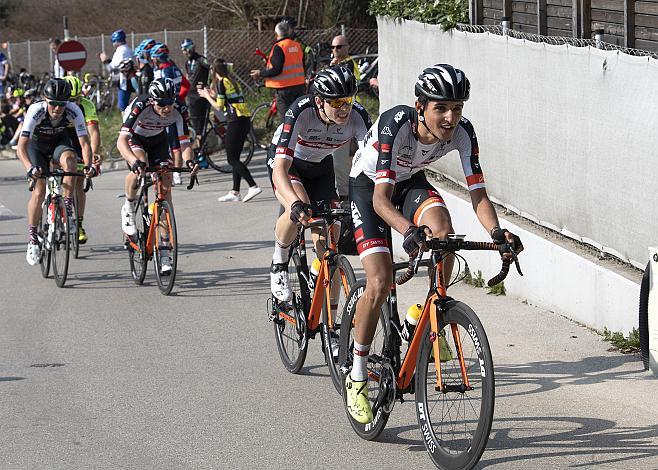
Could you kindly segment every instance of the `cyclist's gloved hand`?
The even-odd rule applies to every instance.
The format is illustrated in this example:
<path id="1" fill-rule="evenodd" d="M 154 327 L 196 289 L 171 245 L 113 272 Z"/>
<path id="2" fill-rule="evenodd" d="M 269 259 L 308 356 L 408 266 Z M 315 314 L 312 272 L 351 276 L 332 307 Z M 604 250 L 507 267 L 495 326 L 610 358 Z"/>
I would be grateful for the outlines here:
<path id="1" fill-rule="evenodd" d="M 27 173 L 27 177 L 36 180 L 40 175 L 41 177 L 41 167 L 37 166 L 31 166 Z"/>
<path id="2" fill-rule="evenodd" d="M 146 167 L 146 165 L 143 161 L 139 160 L 136 160 L 131 167 L 131 171 L 136 174 L 140 174 L 142 171 L 142 169 Z"/>
<path id="3" fill-rule="evenodd" d="M 311 206 L 299 200 L 296 201 L 291 204 L 291 210 L 290 217 L 293 223 L 298 224 L 302 223 L 309 218 Z"/>
<path id="4" fill-rule="evenodd" d="M 87 165 L 84 169 L 84 172 L 87 177 L 92 177 L 92 178 L 98 175 L 98 171 L 96 167 L 92 165 L 88 166 Z"/>
<path id="5" fill-rule="evenodd" d="M 406 253 L 411 256 L 417 254 L 419 249 L 422 251 L 429 251 L 425 243 L 426 237 L 425 230 L 429 228 L 425 225 L 418 227 L 412 224 L 406 231 L 403 236 L 403 247 Z"/>
<path id="6" fill-rule="evenodd" d="M 191 170 L 191 175 L 193 175 L 197 173 L 199 169 L 199 166 L 197 160 L 193 158 L 191 159 L 186 161 L 185 163 L 187 167 Z"/>
<path id="7" fill-rule="evenodd" d="M 491 231 L 491 236 L 493 241 L 499 246 L 499 250 L 502 255 L 508 252 L 508 247 L 512 249 L 516 254 L 520 253 L 524 248 L 520 238 L 516 235 L 510 232 L 506 229 L 498 227 L 494 227 Z"/>

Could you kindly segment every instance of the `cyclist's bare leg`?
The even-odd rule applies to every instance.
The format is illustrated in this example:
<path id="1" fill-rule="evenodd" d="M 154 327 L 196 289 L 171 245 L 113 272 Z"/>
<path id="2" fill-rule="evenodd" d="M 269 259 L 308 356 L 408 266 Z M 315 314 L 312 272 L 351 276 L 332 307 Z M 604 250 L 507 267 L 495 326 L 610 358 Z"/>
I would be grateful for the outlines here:
<path id="1" fill-rule="evenodd" d="M 174 162 L 174 166 L 177 167 L 182 167 L 183 165 L 182 153 L 181 149 L 174 149 L 172 151 Z"/>
<path id="2" fill-rule="evenodd" d="M 75 172 L 77 169 L 77 156 L 75 152 L 67 150 L 62 153 L 59 160 L 61 166 L 64 171 L 69 172 Z M 63 178 L 62 183 L 63 196 L 67 198 L 73 198 L 74 177 L 68 176 Z"/>
<path id="3" fill-rule="evenodd" d="M 389 253 L 385 253 L 375 252 L 364 257 L 361 261 L 366 275 L 367 281 L 366 289 L 357 303 L 356 309 L 355 328 L 355 341 L 363 345 L 367 345 L 371 344 L 379 318 L 380 309 L 389 294 L 392 277 L 392 270 L 391 257 Z"/>
<path id="4" fill-rule="evenodd" d="M 438 207 L 432 207 L 426 210 L 418 221 L 418 225 L 425 225 L 429 227 L 432 232 L 432 236 L 443 240 L 447 239 L 448 234 L 454 233 L 449 212 L 445 207 L 436 206 Z M 444 281 L 450 281 L 455 259 L 454 254 L 450 254 L 444 261 Z"/>
<path id="5" fill-rule="evenodd" d="M 297 234 L 297 225 L 291 221 L 290 214 L 290 208 L 287 202 L 282 199 L 279 194 L 275 192 L 277 198 L 285 210 L 278 218 L 275 227 L 275 239 L 282 245 L 290 245 L 294 240 Z M 303 202 L 308 204 L 310 200 L 302 184 L 295 182 L 293 182 L 292 186 L 298 198 Z"/>
<path id="6" fill-rule="evenodd" d="M 125 179 L 125 183 L 124 187 L 126 196 L 128 200 L 133 201 L 137 196 L 137 192 L 138 176 L 131 171 L 129 171 Z M 147 160 L 146 155 L 143 149 L 137 148 L 133 148 L 132 150 L 135 156 L 141 161 L 147 164 Z"/>
<path id="7" fill-rule="evenodd" d="M 42 210 L 41 205 L 44 199 L 46 191 L 46 181 L 43 179 L 37 179 L 34 184 L 34 188 L 28 203 L 28 223 L 36 227 L 38 224 L 42 214 L 41 215 Z"/>

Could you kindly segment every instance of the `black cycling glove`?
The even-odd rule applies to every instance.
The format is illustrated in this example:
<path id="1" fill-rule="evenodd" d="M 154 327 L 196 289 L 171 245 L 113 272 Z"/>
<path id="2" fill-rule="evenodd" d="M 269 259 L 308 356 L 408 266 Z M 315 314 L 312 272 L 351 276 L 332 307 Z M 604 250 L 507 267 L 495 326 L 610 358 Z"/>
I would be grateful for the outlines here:
<path id="1" fill-rule="evenodd" d="M 299 200 L 296 201 L 291 204 L 291 210 L 290 217 L 293 223 L 299 224 L 299 219 L 302 214 L 310 215 L 311 206 Z"/>
<path id="2" fill-rule="evenodd" d="M 512 234 L 513 239 L 513 243 L 508 243 L 507 239 L 505 234 L 510 232 L 506 229 L 498 227 L 494 227 L 491 231 L 491 235 L 492 239 L 497 245 L 502 246 L 502 250 L 499 246 L 499 252 L 500 250 L 502 255 L 506 250 L 506 245 L 508 245 L 514 252 L 518 254 L 523 250 L 523 246 L 520 239 L 516 234 Z"/>
<path id="3" fill-rule="evenodd" d="M 197 164 L 197 162 L 195 158 L 188 160 L 185 162 L 188 169 L 189 168 L 191 171 Z"/>
<path id="4" fill-rule="evenodd" d="M 34 179 L 36 174 L 41 171 L 41 168 L 37 166 L 33 166 L 28 170 L 27 175 L 27 177 L 30 178 Z"/>
<path id="5" fill-rule="evenodd" d="M 425 230 L 427 226 L 422 226 L 418 227 L 414 225 L 411 225 L 404 234 L 403 244 L 403 248 L 407 254 L 411 256 L 419 250 L 423 251 L 427 251 L 427 248 L 425 244 Z"/>
<path id="6" fill-rule="evenodd" d="M 139 160 L 136 160 L 131 167 L 131 171 L 135 172 L 136 173 L 138 172 L 140 168 L 144 168 L 147 166 L 146 165 L 143 161 Z"/>

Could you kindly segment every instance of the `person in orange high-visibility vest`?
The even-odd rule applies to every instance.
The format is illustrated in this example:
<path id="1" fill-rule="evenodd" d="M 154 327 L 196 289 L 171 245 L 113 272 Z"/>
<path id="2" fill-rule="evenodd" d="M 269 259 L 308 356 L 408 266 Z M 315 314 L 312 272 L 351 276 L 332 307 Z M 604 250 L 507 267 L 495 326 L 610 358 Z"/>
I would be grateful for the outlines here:
<path id="1" fill-rule="evenodd" d="M 291 32 L 289 24 L 284 22 L 278 22 L 275 28 L 276 40 L 270 52 L 265 68 L 260 70 L 252 70 L 250 76 L 256 80 L 264 78 L 266 87 L 275 89 L 277 111 L 282 121 L 288 108 L 299 96 L 305 94 L 305 79 L 303 59 L 303 49 L 300 43 L 290 38 Z"/>

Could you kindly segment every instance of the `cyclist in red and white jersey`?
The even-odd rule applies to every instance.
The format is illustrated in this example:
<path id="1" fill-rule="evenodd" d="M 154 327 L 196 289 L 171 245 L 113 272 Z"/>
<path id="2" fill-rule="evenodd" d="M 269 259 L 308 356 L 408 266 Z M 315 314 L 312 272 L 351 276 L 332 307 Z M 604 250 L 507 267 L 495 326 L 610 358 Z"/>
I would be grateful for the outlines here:
<path id="1" fill-rule="evenodd" d="M 278 145 L 270 147 L 268 154 L 268 168 L 276 197 L 286 210 L 277 220 L 275 232 L 275 248 L 272 260 L 271 277 L 271 292 L 278 301 L 288 301 L 291 293 L 288 284 L 288 248 L 295 239 L 298 224 L 306 224 L 310 216 L 310 210 L 337 200 L 332 152 L 354 138 L 361 141 L 371 123 L 366 110 L 354 100 L 356 92 L 356 82 L 352 73 L 345 66 L 334 66 L 319 72 L 311 86 L 312 94 L 298 98 L 286 112 L 284 122 L 278 128 L 273 141 Z M 322 244 L 315 243 L 318 257 L 323 254 Z"/>
<path id="2" fill-rule="evenodd" d="M 126 177 L 125 182 L 126 200 L 121 210 L 122 228 L 126 235 L 133 236 L 136 232 L 134 216 L 137 178 L 145 166 L 154 166 L 166 162 L 171 162 L 169 140 L 166 129 L 172 126 L 176 131 L 175 139 L 179 142 L 186 165 L 193 170 L 194 175 L 198 170 L 189 141 L 186 119 L 175 99 L 175 85 L 171 79 L 161 78 L 153 81 L 149 87 L 148 95 L 136 98 L 129 106 L 126 111 L 117 144 L 118 149 L 131 170 Z M 171 179 L 167 173 L 163 178 L 163 188 L 168 200 L 171 204 Z M 163 258 L 163 272 L 171 269 L 170 258 L 165 254 Z"/>
<path id="3" fill-rule="evenodd" d="M 458 150 L 474 210 L 481 224 L 498 244 L 508 243 L 517 253 L 523 249 L 519 237 L 500 227 L 496 212 L 486 193 L 484 176 L 479 163 L 479 148 L 473 124 L 461 115 L 470 93 L 470 83 L 462 71 L 446 64 L 439 64 L 422 71 L 415 85 L 416 102 L 414 107 L 401 105 L 385 111 L 369 131 L 363 146 L 355 156 L 350 178 L 350 200 L 357 247 L 367 278 L 367 288 L 357 304 L 353 367 L 346 381 L 347 407 L 350 414 L 355 420 L 364 424 L 371 422 L 373 418 L 367 395 L 367 361 L 381 306 L 389 294 L 392 275 L 392 261 L 389 247 L 384 233 L 387 226 L 403 234 L 403 248 L 409 254 L 428 250 L 423 241 L 425 236 L 446 239 L 449 233 L 454 233 L 449 212 L 441 195 L 427 180 L 423 169 L 452 150 Z M 450 278 L 455 257 L 448 257 L 445 262 L 445 279 Z"/>

